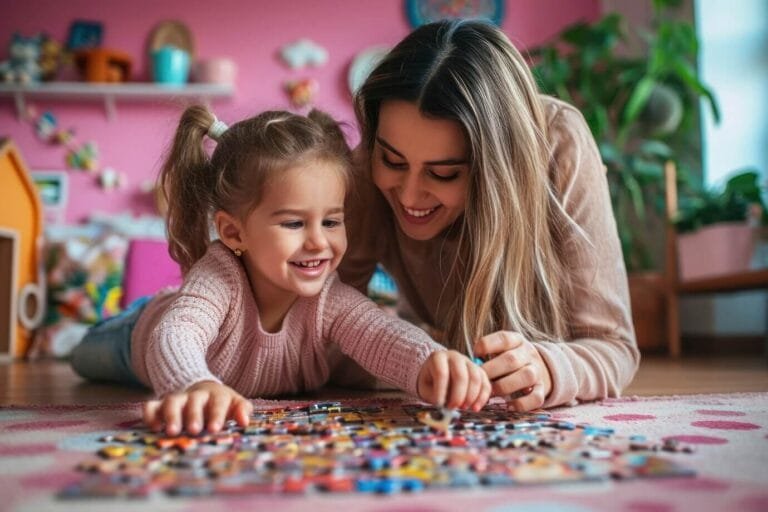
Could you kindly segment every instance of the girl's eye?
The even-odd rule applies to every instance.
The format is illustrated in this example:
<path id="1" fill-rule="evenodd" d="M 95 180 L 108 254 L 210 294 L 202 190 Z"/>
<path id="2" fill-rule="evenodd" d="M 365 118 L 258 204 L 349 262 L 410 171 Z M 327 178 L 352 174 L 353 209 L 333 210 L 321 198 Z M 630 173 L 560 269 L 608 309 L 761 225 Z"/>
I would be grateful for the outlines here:
<path id="1" fill-rule="evenodd" d="M 304 226 L 302 221 L 288 221 L 286 222 L 282 222 L 280 225 L 285 228 L 290 229 L 300 229 Z"/>
<path id="2" fill-rule="evenodd" d="M 334 228 L 339 226 L 343 224 L 343 221 L 339 219 L 326 219 L 322 222 L 323 227 L 330 228 Z"/>
<path id="3" fill-rule="evenodd" d="M 453 171 L 449 171 L 447 174 L 439 173 L 433 170 L 430 170 L 429 173 L 432 177 L 440 181 L 448 182 L 454 180 L 459 177 L 460 171 Z"/>
<path id="4" fill-rule="evenodd" d="M 404 168 L 408 165 L 404 162 L 393 162 L 387 158 L 386 154 L 382 153 L 381 160 L 384 165 L 389 168 L 399 170 Z"/>

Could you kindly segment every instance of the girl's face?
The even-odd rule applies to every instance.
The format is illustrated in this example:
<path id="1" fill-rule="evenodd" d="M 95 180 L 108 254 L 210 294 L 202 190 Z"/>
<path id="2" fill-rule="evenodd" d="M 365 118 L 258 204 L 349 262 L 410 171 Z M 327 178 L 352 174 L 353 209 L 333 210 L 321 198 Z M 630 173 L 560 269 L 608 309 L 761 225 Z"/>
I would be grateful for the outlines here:
<path id="1" fill-rule="evenodd" d="M 242 257 L 249 275 L 258 304 L 279 303 L 293 298 L 314 296 L 320 292 L 326 280 L 338 266 L 347 246 L 344 215 L 345 183 L 337 164 L 319 160 L 312 160 L 289 169 L 268 183 L 260 204 L 250 213 L 243 227 L 242 234 L 245 249 Z"/>
<path id="2" fill-rule="evenodd" d="M 437 236 L 457 219 L 464 212 L 469 180 L 469 155 L 466 138 L 460 124 L 456 121 L 424 117 L 414 103 L 398 100 L 383 102 L 380 109 L 378 128 L 371 159 L 373 181 L 388 201 L 403 232 L 412 239 L 428 240 Z"/>

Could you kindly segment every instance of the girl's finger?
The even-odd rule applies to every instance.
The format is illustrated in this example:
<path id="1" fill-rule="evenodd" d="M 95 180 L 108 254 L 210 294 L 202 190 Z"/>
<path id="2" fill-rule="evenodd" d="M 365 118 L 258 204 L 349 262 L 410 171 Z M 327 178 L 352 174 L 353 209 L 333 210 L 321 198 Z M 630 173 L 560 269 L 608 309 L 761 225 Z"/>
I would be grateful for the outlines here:
<path id="1" fill-rule="evenodd" d="M 457 408 L 462 406 L 465 402 L 469 381 L 469 371 L 467 365 L 467 361 L 465 357 L 455 354 L 455 356 L 449 358 L 450 375 L 449 388 L 448 393 L 449 397 L 446 403 L 449 408 Z"/>
<path id="2" fill-rule="evenodd" d="M 216 433 L 223 427 L 232 399 L 230 393 L 223 391 L 221 392 L 214 392 L 210 394 L 208 403 L 207 414 L 207 430 L 211 433 Z"/>
<path id="3" fill-rule="evenodd" d="M 162 428 L 162 422 L 159 413 L 161 402 L 158 400 L 149 400 L 143 404 L 143 421 L 152 432 L 159 432 Z"/>
<path id="4" fill-rule="evenodd" d="M 250 422 L 250 418 L 253 411 L 253 406 L 251 402 L 243 398 L 239 398 L 233 401 L 228 417 L 233 419 L 242 427 L 247 427 Z"/>
<path id="5" fill-rule="evenodd" d="M 430 369 L 430 373 L 432 381 L 431 402 L 441 407 L 445 405 L 447 398 L 450 374 L 447 351 L 441 351 L 434 355 Z"/>
<path id="6" fill-rule="evenodd" d="M 490 398 L 492 390 L 492 386 L 490 381 L 485 374 L 482 379 L 482 388 L 481 393 L 478 399 L 473 406 L 473 410 L 478 411 L 486 405 Z"/>
<path id="7" fill-rule="evenodd" d="M 468 381 L 465 399 L 461 407 L 463 409 L 470 409 L 477 400 L 482 389 L 482 375 L 484 372 L 480 367 L 470 361 L 467 361 L 468 375 L 469 380 Z"/>
<path id="8" fill-rule="evenodd" d="M 187 395 L 184 393 L 168 395 L 163 401 L 162 408 L 162 416 L 164 420 L 166 434 L 170 436 L 175 436 L 181 433 L 181 412 L 187 400 Z"/>
<path id="9" fill-rule="evenodd" d="M 209 393 L 205 391 L 195 391 L 190 393 L 184 409 L 184 423 L 187 431 L 191 434 L 197 434 L 201 432 L 204 426 L 204 422 L 203 417 L 205 408 L 209 397 Z"/>

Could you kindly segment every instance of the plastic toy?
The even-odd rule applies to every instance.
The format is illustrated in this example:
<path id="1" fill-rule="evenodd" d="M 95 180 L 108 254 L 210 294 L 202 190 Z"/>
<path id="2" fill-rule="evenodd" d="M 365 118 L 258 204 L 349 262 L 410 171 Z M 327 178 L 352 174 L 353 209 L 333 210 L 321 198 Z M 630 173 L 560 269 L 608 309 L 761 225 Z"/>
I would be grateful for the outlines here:
<path id="1" fill-rule="evenodd" d="M 31 179 L 27 168 L 16 146 L 10 140 L 0 141 L 0 355 L 16 357 L 24 356 L 31 341 L 32 331 L 40 325 L 45 311 L 45 280 L 41 258 L 43 226 L 43 209 L 37 190 Z"/>
<path id="2" fill-rule="evenodd" d="M 9 46 L 9 60 L 0 64 L 0 80 L 10 83 L 16 83 L 27 84 L 39 82 L 41 77 L 41 70 L 38 62 L 41 52 L 42 36 L 38 35 L 30 37 L 25 37 L 15 32 L 12 37 Z"/>
<path id="3" fill-rule="evenodd" d="M 316 43 L 308 39 L 301 39 L 293 43 L 284 46 L 281 50 L 280 54 L 284 62 L 292 69 L 301 69 L 308 66 L 318 67 L 324 65 L 328 59 L 328 51 Z"/>
<path id="4" fill-rule="evenodd" d="M 318 82 L 314 79 L 310 78 L 287 81 L 284 85 L 286 91 L 292 104 L 296 107 L 304 107 L 310 105 L 314 100 L 314 98 L 319 88 Z"/>

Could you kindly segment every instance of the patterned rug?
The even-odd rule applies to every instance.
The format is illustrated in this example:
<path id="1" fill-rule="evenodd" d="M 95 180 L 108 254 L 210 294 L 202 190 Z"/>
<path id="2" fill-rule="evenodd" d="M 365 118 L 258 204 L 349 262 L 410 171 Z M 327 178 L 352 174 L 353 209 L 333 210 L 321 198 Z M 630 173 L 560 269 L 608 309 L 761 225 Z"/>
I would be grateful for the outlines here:
<path id="1" fill-rule="evenodd" d="M 60 499 L 62 490 L 83 481 L 83 472 L 76 469 L 104 447 L 103 439 L 141 429 L 139 404 L 100 406 L 0 407 L 0 511 L 96 510 L 106 512 L 113 510 L 203 511 L 212 510 L 304 510 L 336 512 L 340 509 L 403 512 L 457 510 L 477 512 L 584 512 L 588 511 L 661 512 L 681 510 L 713 510 L 768 511 L 768 393 L 749 393 L 613 399 L 549 411 L 553 420 L 576 425 L 585 424 L 611 429 L 619 436 L 638 436 L 664 443 L 677 442 L 693 448 L 693 453 L 663 453 L 663 457 L 696 472 L 694 477 L 618 480 L 613 479 L 553 485 L 446 488 L 388 495 L 379 493 L 312 493 L 288 496 L 280 494 L 249 494 L 238 496 L 171 497 L 157 492 L 144 498 Z M 257 408 L 298 407 L 310 402 L 300 401 L 256 401 Z M 359 405 L 366 401 L 352 400 Z"/>

